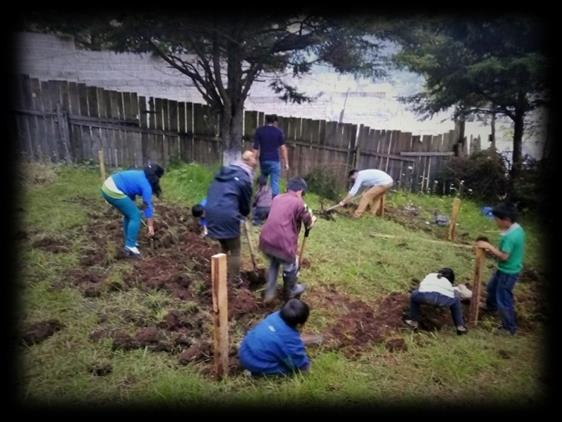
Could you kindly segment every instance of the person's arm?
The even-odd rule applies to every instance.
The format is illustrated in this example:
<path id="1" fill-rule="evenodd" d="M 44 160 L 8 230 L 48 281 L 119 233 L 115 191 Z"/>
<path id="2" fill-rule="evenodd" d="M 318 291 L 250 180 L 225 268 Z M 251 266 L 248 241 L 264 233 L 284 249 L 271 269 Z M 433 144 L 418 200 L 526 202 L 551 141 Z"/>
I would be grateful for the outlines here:
<path id="1" fill-rule="evenodd" d="M 287 148 L 285 144 L 284 144 L 280 146 L 281 158 L 282 158 L 283 166 L 285 170 L 289 170 L 288 152 Z"/>
<path id="2" fill-rule="evenodd" d="M 252 189 L 251 180 L 247 183 L 242 183 L 240 189 L 239 206 L 239 210 L 242 216 L 246 217 L 249 215 L 252 196 Z"/>
<path id="3" fill-rule="evenodd" d="M 489 252 L 494 255 L 495 258 L 501 261 L 505 261 L 509 259 L 509 254 L 508 252 L 504 252 L 498 249 L 492 245 L 488 242 L 481 240 L 476 242 L 476 246 L 483 249 L 488 252 Z"/>
<path id="4" fill-rule="evenodd" d="M 152 189 L 147 180 L 146 183 L 142 188 L 142 196 L 145 207 L 144 212 L 146 220 L 147 218 L 148 234 L 150 236 L 154 236 L 153 210 L 152 199 Z"/>
<path id="5" fill-rule="evenodd" d="M 354 184 L 348 193 L 343 200 L 338 203 L 339 206 L 343 206 L 351 201 L 358 192 L 360 188 L 363 181 L 363 179 L 358 175 L 354 183 Z"/>
<path id="6" fill-rule="evenodd" d="M 147 218 L 148 234 L 150 237 L 154 236 L 154 227 L 153 218 L 151 217 L 149 218 Z"/>

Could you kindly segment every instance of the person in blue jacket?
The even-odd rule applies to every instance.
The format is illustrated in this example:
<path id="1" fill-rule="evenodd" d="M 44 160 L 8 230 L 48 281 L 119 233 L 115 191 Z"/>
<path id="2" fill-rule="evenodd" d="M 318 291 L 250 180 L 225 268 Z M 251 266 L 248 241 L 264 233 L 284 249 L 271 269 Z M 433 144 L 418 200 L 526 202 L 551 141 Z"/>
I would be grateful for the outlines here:
<path id="1" fill-rule="evenodd" d="M 237 287 L 241 286 L 240 273 L 240 226 L 243 219 L 249 215 L 251 205 L 253 172 L 257 164 L 255 154 L 251 151 L 244 151 L 241 160 L 236 161 L 227 166 L 223 166 L 217 174 L 208 189 L 205 213 L 207 223 L 208 237 L 220 242 L 223 253 L 228 254 L 228 276 L 231 283 Z"/>
<path id="2" fill-rule="evenodd" d="M 192 216 L 198 220 L 196 220 L 201 229 L 201 237 L 206 237 L 208 234 L 207 225 L 207 221 L 205 217 L 205 209 L 207 205 L 207 198 L 204 198 L 197 204 L 192 207 Z"/>
<path id="3" fill-rule="evenodd" d="M 114 173 L 106 179 L 101 188 L 102 195 L 107 202 L 123 214 L 124 247 L 125 252 L 128 256 L 141 257 L 137 240 L 141 222 L 141 214 L 135 203 L 136 196 L 141 196 L 144 204 L 144 215 L 147 220 L 148 234 L 151 238 L 154 234 L 152 195 L 160 196 L 161 192 L 161 188 L 159 182 L 164 173 L 164 169 L 159 165 L 149 161 L 143 170 L 127 170 Z"/>
<path id="4" fill-rule="evenodd" d="M 264 375 L 286 375 L 301 371 L 307 371 L 310 364 L 303 341 L 300 336 L 299 331 L 306 322 L 309 315 L 309 308 L 307 304 L 299 299 L 294 298 L 287 301 L 281 309 L 269 315 L 248 332 L 242 341 L 239 351 L 239 359 L 243 367 L 255 376 Z"/>

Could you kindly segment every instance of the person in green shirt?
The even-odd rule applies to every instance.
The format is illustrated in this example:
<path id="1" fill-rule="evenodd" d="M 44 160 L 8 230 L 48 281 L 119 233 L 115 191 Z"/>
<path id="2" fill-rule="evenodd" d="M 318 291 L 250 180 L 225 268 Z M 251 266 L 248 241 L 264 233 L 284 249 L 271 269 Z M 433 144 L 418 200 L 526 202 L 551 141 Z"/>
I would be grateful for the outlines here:
<path id="1" fill-rule="evenodd" d="M 497 259 L 497 269 L 487 285 L 486 311 L 491 312 L 498 311 L 501 318 L 503 331 L 514 335 L 517 329 L 513 295 L 513 289 L 523 266 L 525 242 L 525 233 L 522 227 L 516 222 L 517 212 L 511 205 L 501 204 L 491 210 L 497 225 L 502 231 L 498 249 L 485 240 L 476 241 L 476 246 L 482 248 Z"/>

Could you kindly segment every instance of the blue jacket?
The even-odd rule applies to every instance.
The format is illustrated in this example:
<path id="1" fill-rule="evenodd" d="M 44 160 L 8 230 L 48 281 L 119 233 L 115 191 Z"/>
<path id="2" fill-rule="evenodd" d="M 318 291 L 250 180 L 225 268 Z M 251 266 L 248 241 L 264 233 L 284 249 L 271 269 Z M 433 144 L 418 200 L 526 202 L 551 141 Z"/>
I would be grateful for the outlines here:
<path id="1" fill-rule="evenodd" d="M 209 237 L 215 239 L 228 239 L 235 238 L 240 236 L 240 226 L 242 218 L 248 216 L 250 209 L 252 193 L 252 183 L 250 175 L 241 167 L 234 165 L 222 167 L 220 171 L 216 174 L 213 181 L 209 187 L 207 195 L 207 203 L 205 209 L 208 232 Z"/>
<path id="2" fill-rule="evenodd" d="M 144 213 L 146 218 L 149 218 L 153 216 L 152 194 L 152 188 L 143 170 L 125 170 L 114 174 L 111 176 L 117 188 L 127 195 L 130 199 L 134 201 L 137 195 L 141 196 L 145 206 Z"/>
<path id="3" fill-rule="evenodd" d="M 288 326 L 281 317 L 278 310 L 268 316 L 247 333 L 241 345 L 239 352 L 239 358 L 242 365 L 253 374 L 274 375 L 290 374 L 298 370 L 308 370 L 309 362 L 304 345 L 297 330 Z"/>

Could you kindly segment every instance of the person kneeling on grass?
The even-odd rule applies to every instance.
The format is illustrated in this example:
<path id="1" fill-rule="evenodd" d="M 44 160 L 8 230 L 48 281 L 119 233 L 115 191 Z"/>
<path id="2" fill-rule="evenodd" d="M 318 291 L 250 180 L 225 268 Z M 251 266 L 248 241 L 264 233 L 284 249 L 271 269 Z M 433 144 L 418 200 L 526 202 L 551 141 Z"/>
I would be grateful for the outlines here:
<path id="1" fill-rule="evenodd" d="M 418 289 L 413 291 L 410 298 L 410 318 L 405 320 L 406 324 L 417 330 L 421 318 L 420 311 L 420 305 L 423 303 L 437 306 L 450 308 L 453 320 L 458 334 L 464 334 L 468 331 L 464 322 L 462 310 L 461 299 L 468 298 L 465 295 L 466 289 L 460 289 L 453 286 L 455 276 L 453 270 L 449 268 L 442 268 L 438 272 L 428 274 L 421 282 Z"/>
<path id="2" fill-rule="evenodd" d="M 309 314 L 309 308 L 306 303 L 294 298 L 287 301 L 280 310 L 269 315 L 248 332 L 242 341 L 239 351 L 239 358 L 242 365 L 245 369 L 251 372 L 253 376 L 268 375 L 288 375 L 300 371 L 307 371 L 309 367 L 309 361 L 303 341 L 300 336 L 299 331 L 307 321 Z"/>

